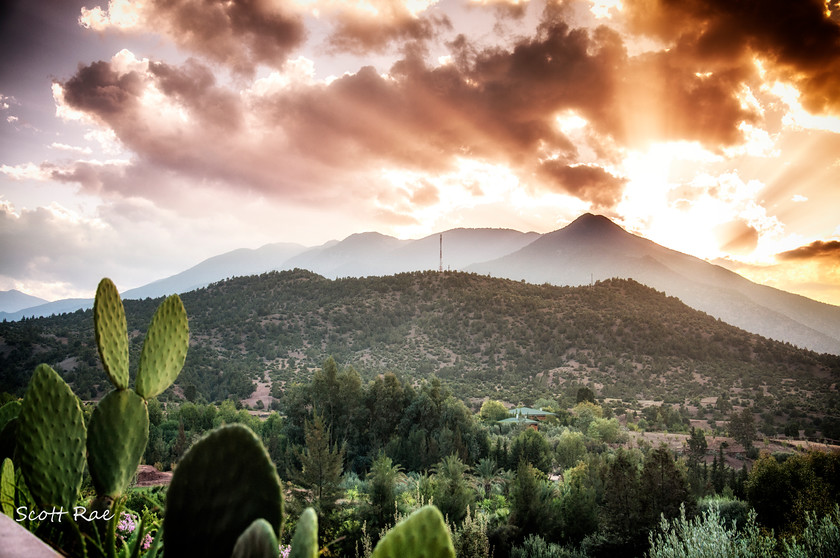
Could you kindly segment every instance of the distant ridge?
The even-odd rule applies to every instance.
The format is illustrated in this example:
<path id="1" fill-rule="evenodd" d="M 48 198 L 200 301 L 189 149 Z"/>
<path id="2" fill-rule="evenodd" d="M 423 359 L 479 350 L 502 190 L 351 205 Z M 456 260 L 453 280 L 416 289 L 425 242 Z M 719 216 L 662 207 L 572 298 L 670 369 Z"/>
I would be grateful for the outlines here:
<path id="1" fill-rule="evenodd" d="M 680 299 L 688 305 L 751 332 L 821 352 L 840 354 L 840 308 L 766 286 L 758 285 L 733 272 L 695 257 L 666 248 L 649 240 L 630 233 L 603 216 L 585 214 L 562 229 L 546 234 L 520 250 L 495 260 L 471 266 L 470 271 L 529 282 L 577 286 L 608 278 L 631 278 Z"/>
<path id="2" fill-rule="evenodd" d="M 13 312 L 49 302 L 36 296 L 29 295 L 14 289 L 6 291 L 0 291 L 0 311 L 5 312 Z"/>
<path id="3" fill-rule="evenodd" d="M 171 294 L 188 292 L 225 278 L 258 274 L 268 271 L 287 269 L 283 264 L 290 258 L 307 249 L 303 245 L 288 243 L 267 244 L 259 249 L 239 249 L 212 257 L 180 273 L 122 293 L 123 298 L 133 299 L 154 298 Z"/>
<path id="4" fill-rule="evenodd" d="M 538 284 L 545 283 L 576 286 L 610 278 L 630 278 L 680 299 L 688 305 L 750 332 L 819 352 L 840 354 L 840 307 L 826 304 L 770 287 L 759 285 L 725 268 L 667 248 L 628 232 L 605 216 L 586 213 L 561 229 L 544 234 L 503 229 L 454 229 L 443 232 L 443 269 L 468 271 Z M 271 244 L 256 250 L 237 250 L 211 258 L 179 274 L 124 293 L 123 298 L 157 297 L 176 292 L 183 293 L 229 277 L 256 274 L 274 270 L 305 269 L 328 278 L 380 276 L 412 271 L 438 270 L 440 232 L 415 240 L 402 240 L 375 232 L 366 232 L 311 248 L 290 244 Z M 79 300 L 50 303 L 12 313 L 0 312 L 0 319 L 18 320 L 23 316 L 40 316 L 73 311 L 91 306 L 92 300 Z"/>

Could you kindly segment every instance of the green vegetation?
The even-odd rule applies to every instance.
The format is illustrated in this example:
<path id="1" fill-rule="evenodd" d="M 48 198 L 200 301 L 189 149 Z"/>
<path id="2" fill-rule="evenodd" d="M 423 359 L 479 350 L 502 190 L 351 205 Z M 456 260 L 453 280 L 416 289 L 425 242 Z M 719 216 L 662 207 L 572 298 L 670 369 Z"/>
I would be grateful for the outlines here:
<path id="1" fill-rule="evenodd" d="M 637 413 L 631 421 L 644 430 L 689 431 L 689 419 L 701 420 L 726 434 L 730 416 L 749 407 L 758 437 L 779 435 L 840 437 L 840 395 L 836 387 L 840 356 L 821 355 L 752 335 L 691 309 L 679 301 L 629 280 L 607 280 L 590 287 L 539 286 L 463 273 L 411 273 L 387 277 L 329 280 L 303 270 L 232 279 L 182 296 L 190 317 L 191 347 L 176 386 L 162 393 L 162 402 L 184 398 L 195 403 L 245 399 L 253 392 L 254 382 L 269 377 L 275 404 L 292 384 L 309 381 L 328 357 L 353 365 L 363 383 L 392 370 L 414 382 L 436 376 L 475 411 L 485 398 L 532 406 L 538 399 L 551 400 L 565 408 L 582 401 L 600 401 L 620 416 L 625 410 Z M 33 369 L 42 361 L 51 364 L 84 400 L 102 398 L 109 384 L 96 357 L 89 311 L 0 324 L 0 392 L 21 396 Z M 127 350 L 133 364 L 141 360 L 141 342 L 158 300 L 125 301 L 128 314 Z M 321 411 L 338 439 L 342 439 L 341 426 L 330 417 L 340 398 Z M 386 414 L 378 412 L 383 429 L 389 428 Z M 331 389 L 359 389 L 334 383 Z"/>
<path id="2" fill-rule="evenodd" d="M 301 271 L 226 282 L 185 296 L 185 307 L 204 301 L 189 325 L 191 341 L 203 354 L 191 364 L 183 308 L 168 298 L 152 316 L 143 300 L 120 312 L 115 290 L 103 282 L 90 332 L 102 362 L 97 382 L 86 387 L 82 366 L 87 344 L 74 341 L 69 316 L 2 326 L 6 362 L 25 362 L 23 338 L 78 349 L 77 354 L 38 350 L 54 366 L 38 365 L 20 403 L 10 391 L 0 409 L 0 449 L 3 461 L 0 489 L 2 510 L 69 555 L 108 556 L 208 555 L 217 556 L 411 556 L 413 552 L 462 558 L 519 556 L 826 556 L 840 553 L 840 452 L 759 453 L 770 445 L 759 434 L 789 419 L 814 430 L 828 423 L 836 401 L 837 360 L 759 339 L 685 308 L 679 302 L 628 281 L 610 281 L 582 289 L 539 287 L 463 274 L 410 274 L 389 278 L 330 282 Z M 113 511 L 115 519 L 59 526 L 46 517 L 18 518 L 18 508 L 81 505 L 89 512 Z M 275 400 L 260 416 L 243 408 L 236 391 L 214 396 L 243 380 L 250 388 L 268 372 Z M 129 488 L 139 461 L 175 471 L 168 489 Z M 552 411 L 532 427 L 498 421 L 514 403 Z M 116 388 L 95 402 L 80 403 L 65 381 L 100 395 L 109 384 Z M 232 309 L 224 305 L 239 289 L 249 289 L 263 307 L 244 299 Z M 228 321 L 235 314 L 241 318 L 235 344 L 228 345 Z M 795 403 L 806 387 L 815 402 L 804 414 Z M 252 345 L 275 325 L 280 341 Z M 133 311 L 140 308 L 152 325 L 140 330 Z M 285 346 L 288 323 L 300 336 Z M 719 423 L 736 438 L 722 441 Z M 650 438 L 643 431 L 669 431 Z"/>

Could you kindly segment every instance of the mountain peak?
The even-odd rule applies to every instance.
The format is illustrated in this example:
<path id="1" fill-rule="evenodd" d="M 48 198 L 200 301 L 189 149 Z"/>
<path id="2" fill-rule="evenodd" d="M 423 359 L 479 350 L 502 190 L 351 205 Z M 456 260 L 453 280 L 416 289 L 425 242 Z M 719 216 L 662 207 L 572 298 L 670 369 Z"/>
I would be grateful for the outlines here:
<path id="1" fill-rule="evenodd" d="M 589 213 L 585 213 L 577 218 L 565 228 L 572 230 L 595 230 L 600 231 L 622 229 L 621 227 L 605 216 Z"/>

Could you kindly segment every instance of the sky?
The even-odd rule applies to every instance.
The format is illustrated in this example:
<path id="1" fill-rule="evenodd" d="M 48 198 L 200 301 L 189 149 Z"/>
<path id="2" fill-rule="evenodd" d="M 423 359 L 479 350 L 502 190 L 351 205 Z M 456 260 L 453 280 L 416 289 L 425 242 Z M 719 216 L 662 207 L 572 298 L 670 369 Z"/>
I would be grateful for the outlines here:
<path id="1" fill-rule="evenodd" d="M 755 281 L 840 306 L 840 1 L 836 0 L 478 0 L 298 0 L 10 0 L 0 10 L 0 290 L 16 289 L 48 300 L 92 296 L 100 277 L 109 276 L 122 291 L 180 272 L 205 259 L 230 250 L 287 241 L 312 246 L 367 230 L 412 239 L 458 227 L 508 228 L 544 233 L 561 228 L 586 211 L 606 215 L 624 228 L 663 245 L 727 267 Z"/>

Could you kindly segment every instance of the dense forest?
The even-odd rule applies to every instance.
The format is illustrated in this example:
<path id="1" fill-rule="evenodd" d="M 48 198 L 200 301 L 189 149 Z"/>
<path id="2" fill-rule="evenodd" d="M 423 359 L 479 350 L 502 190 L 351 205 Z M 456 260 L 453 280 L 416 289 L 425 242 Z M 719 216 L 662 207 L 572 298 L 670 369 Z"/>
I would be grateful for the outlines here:
<path id="1" fill-rule="evenodd" d="M 544 397 L 570 407 L 579 386 L 588 386 L 617 416 L 630 412 L 648 428 L 687 429 L 689 417 L 704 420 L 714 429 L 734 409 L 751 408 L 764 436 L 794 433 L 840 439 L 840 395 L 836 387 L 840 357 L 815 353 L 750 334 L 689 308 L 676 299 L 629 280 L 607 280 L 588 287 L 541 286 L 457 272 L 425 272 L 373 278 L 328 280 L 307 271 L 298 270 L 231 279 L 182 295 L 190 318 L 191 342 L 186 364 L 175 389 L 164 395 L 203 403 L 246 399 L 254 389 L 254 382 L 269 374 L 275 401 L 283 395 L 284 385 L 307 380 L 328 356 L 355 367 L 365 382 L 390 370 L 415 382 L 435 376 L 446 381 L 458 398 L 475 410 L 486 397 L 526 405 Z M 84 400 L 103 395 L 104 377 L 94 348 L 91 311 L 70 314 L 0 324 L 0 392 L 21 395 L 35 366 L 42 361 L 54 365 Z M 133 359 L 139 351 L 146 325 L 159 300 L 125 301 Z M 661 409 L 659 413 L 649 410 L 652 401 Z M 677 421 L 670 409 L 682 414 Z"/>

